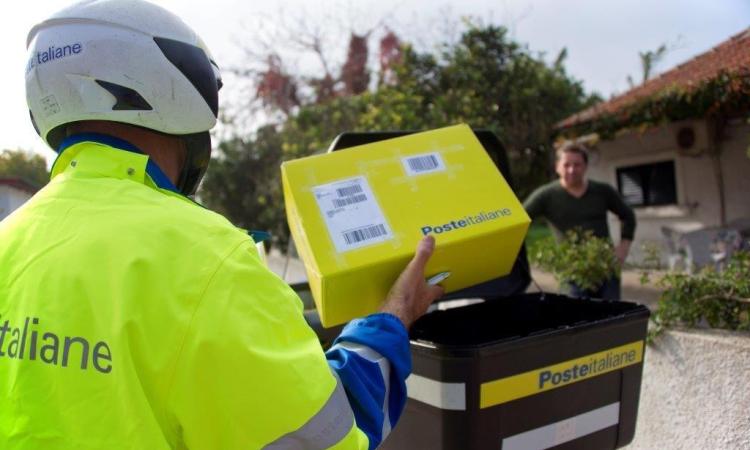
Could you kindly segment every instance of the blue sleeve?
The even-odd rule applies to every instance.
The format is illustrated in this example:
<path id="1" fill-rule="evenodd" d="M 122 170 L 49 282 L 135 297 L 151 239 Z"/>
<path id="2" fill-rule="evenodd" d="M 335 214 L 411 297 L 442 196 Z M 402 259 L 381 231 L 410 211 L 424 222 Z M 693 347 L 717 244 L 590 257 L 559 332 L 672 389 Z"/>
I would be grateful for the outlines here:
<path id="1" fill-rule="evenodd" d="M 411 372 L 411 361 L 408 333 L 401 321 L 391 314 L 381 313 L 354 320 L 347 325 L 326 354 L 329 365 L 336 373 L 344 386 L 358 426 L 368 437 L 370 450 L 376 448 L 395 425 L 403 410 L 406 400 L 406 388 L 405 381 Z"/>

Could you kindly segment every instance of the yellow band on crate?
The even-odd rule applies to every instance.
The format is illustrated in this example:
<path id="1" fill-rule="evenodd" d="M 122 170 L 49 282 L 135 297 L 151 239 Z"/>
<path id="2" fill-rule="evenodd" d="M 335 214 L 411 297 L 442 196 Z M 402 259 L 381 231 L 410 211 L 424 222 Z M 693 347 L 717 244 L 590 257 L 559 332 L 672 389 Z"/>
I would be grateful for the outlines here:
<path id="1" fill-rule="evenodd" d="M 643 341 L 637 341 L 628 344 L 534 370 L 508 377 L 488 382 L 482 384 L 480 390 L 480 408 L 486 408 L 561 387 L 640 363 L 643 357 Z"/>

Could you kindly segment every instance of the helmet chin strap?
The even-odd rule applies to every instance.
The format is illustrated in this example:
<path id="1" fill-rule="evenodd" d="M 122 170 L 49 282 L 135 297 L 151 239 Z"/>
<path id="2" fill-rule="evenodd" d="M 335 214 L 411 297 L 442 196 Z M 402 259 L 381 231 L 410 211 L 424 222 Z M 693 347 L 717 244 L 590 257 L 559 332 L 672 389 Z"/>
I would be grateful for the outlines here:
<path id="1" fill-rule="evenodd" d="M 211 148 L 210 132 L 202 132 L 180 136 L 186 148 L 186 157 L 176 186 L 181 193 L 186 196 L 193 196 L 210 162 Z"/>

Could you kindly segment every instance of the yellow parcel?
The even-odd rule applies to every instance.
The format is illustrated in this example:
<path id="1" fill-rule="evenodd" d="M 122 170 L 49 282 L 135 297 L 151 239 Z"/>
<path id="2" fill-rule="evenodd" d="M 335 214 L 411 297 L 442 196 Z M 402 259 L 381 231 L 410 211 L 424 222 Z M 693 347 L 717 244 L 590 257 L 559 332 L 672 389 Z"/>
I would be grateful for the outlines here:
<path id="1" fill-rule="evenodd" d="M 530 220 L 516 197 L 469 127 L 458 125 L 286 162 L 281 166 L 287 216 L 292 235 L 305 266 L 313 296 L 323 325 L 329 327 L 377 311 L 393 282 L 412 256 L 419 240 L 426 234 L 434 234 L 438 246 L 427 267 L 427 277 L 446 271 L 452 274 L 440 284 L 449 292 L 480 283 L 509 273 L 525 236 Z"/>

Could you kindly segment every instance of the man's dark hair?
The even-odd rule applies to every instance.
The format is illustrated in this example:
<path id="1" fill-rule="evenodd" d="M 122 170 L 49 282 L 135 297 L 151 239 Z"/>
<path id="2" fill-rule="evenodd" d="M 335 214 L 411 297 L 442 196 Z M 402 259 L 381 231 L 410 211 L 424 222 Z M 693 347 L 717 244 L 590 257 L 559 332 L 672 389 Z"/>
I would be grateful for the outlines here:
<path id="1" fill-rule="evenodd" d="M 568 143 L 561 146 L 557 148 L 556 153 L 556 160 L 560 160 L 563 153 L 573 153 L 581 155 L 583 159 L 585 164 L 588 165 L 588 151 L 584 145 L 573 143 Z"/>

